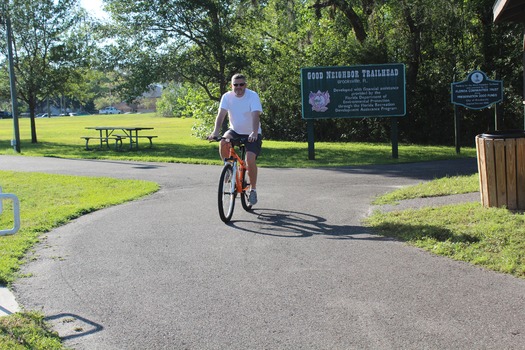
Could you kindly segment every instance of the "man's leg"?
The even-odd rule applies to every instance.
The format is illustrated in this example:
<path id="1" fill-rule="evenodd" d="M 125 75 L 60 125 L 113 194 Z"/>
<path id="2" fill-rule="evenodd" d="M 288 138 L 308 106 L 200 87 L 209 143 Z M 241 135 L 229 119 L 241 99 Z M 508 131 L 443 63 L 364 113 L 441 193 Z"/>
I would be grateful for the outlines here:
<path id="1" fill-rule="evenodd" d="M 222 160 L 224 161 L 224 159 L 229 157 L 229 153 L 231 145 L 225 139 L 221 139 L 220 143 L 219 144 L 219 151 L 221 159 Z M 229 130 L 225 133 L 224 133 L 223 137 L 227 138 L 231 138 L 232 136 L 230 132 L 230 130 Z"/>
<path id="2" fill-rule="evenodd" d="M 221 140 L 219 144 L 219 153 L 222 161 L 227 158 L 229 157 L 229 149 L 230 145 L 225 140 Z"/>
<path id="3" fill-rule="evenodd" d="M 257 195 L 256 191 L 257 175 L 256 154 L 252 152 L 246 152 L 246 160 L 248 172 L 248 176 L 251 186 L 248 200 L 251 205 L 255 205 L 257 202 Z"/>
<path id="4" fill-rule="evenodd" d="M 251 152 L 246 152 L 246 159 L 248 172 L 248 176 L 252 190 L 256 190 L 257 176 L 257 172 L 256 157 L 255 153 Z"/>

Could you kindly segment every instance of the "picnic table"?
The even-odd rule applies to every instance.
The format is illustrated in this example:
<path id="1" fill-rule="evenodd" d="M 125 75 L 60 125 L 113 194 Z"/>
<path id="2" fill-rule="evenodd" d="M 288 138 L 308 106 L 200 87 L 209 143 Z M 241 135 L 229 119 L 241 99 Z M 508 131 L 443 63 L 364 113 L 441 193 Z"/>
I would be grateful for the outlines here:
<path id="1" fill-rule="evenodd" d="M 138 150 L 139 139 L 144 138 L 148 139 L 151 147 L 153 146 L 152 139 L 158 137 L 155 135 L 139 135 L 139 132 L 145 130 L 153 130 L 153 127 L 122 126 L 91 126 L 85 128 L 88 129 L 100 131 L 98 136 L 82 136 L 81 138 L 86 139 L 86 150 L 89 150 L 88 144 L 91 139 L 99 140 L 100 148 L 102 148 L 104 144 L 109 148 L 109 140 L 115 141 L 115 149 L 118 150 L 122 149 L 123 140 L 129 140 L 129 146 L 130 150 L 134 148 Z"/>

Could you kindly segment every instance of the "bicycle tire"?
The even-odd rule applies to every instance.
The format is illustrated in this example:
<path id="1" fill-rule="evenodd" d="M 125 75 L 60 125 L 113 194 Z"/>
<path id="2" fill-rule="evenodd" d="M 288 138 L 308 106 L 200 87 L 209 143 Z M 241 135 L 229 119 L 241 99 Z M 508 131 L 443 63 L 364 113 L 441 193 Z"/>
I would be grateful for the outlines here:
<path id="1" fill-rule="evenodd" d="M 223 169 L 221 173 L 219 185 L 218 190 L 218 205 L 219 215 L 222 221 L 226 223 L 230 221 L 234 211 L 235 202 L 235 198 L 237 193 L 235 187 L 235 180 L 233 177 L 233 168 L 231 164 L 226 164 Z"/>
<path id="2" fill-rule="evenodd" d="M 249 185 L 246 180 L 246 171 L 244 171 L 242 175 L 242 184 L 243 190 L 241 194 L 241 203 L 244 210 L 249 212 L 250 211 L 252 210 L 252 206 L 249 202 L 249 193 L 247 193 L 244 189 L 248 187 Z"/>

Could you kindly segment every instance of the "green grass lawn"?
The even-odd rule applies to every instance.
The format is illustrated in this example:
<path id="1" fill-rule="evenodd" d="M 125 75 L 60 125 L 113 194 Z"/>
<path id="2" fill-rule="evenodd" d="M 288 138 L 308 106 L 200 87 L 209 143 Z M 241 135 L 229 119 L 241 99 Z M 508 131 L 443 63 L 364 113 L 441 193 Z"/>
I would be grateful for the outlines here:
<path id="1" fill-rule="evenodd" d="M 159 188 L 158 184 L 151 182 L 135 180 L 121 180 L 103 177 L 89 177 L 23 172 L 0 171 L 0 182 L 3 193 L 15 193 L 19 199 L 21 209 L 21 228 L 16 235 L 0 236 L 0 284 L 6 284 L 11 282 L 17 277 L 16 273 L 25 253 L 31 248 L 41 235 L 82 215 L 102 208 L 132 200 L 153 192 Z M 12 201 L 4 201 L 3 213 L 0 217 L 0 228 L 5 229 L 13 227 Z"/>
<path id="2" fill-rule="evenodd" d="M 57 333 L 52 331 L 50 326 L 44 319 L 44 315 L 38 312 L 21 312 L 5 317 L 0 317 L 0 349 L 5 350 L 51 350 L 68 349 L 63 346 Z"/>
<path id="3" fill-rule="evenodd" d="M 432 253 L 475 264 L 496 271 L 511 274 L 519 278 L 525 278 L 525 216 L 523 212 L 513 212 L 503 208 L 485 208 L 478 202 L 465 204 L 449 205 L 435 208 L 429 207 L 418 209 L 403 210 L 384 213 L 377 211 L 365 220 L 365 225 L 374 228 L 377 233 L 389 237 L 395 237 L 411 245 L 422 248 Z M 448 177 L 400 189 L 375 199 L 375 204 L 393 203 L 405 199 L 418 198 L 475 192 L 479 191 L 479 183 L 478 174 L 467 176 Z"/>
<path id="4" fill-rule="evenodd" d="M 29 118 L 22 118 L 19 123 L 21 155 L 97 159 L 112 159 L 142 161 L 173 162 L 207 164 L 219 164 L 217 144 L 193 137 L 192 128 L 196 120 L 189 119 L 156 117 L 154 114 L 129 114 L 124 115 L 100 115 L 69 117 L 36 118 L 36 126 L 38 143 L 32 145 Z M 456 155 L 454 147 L 410 145 L 399 144 L 399 159 L 392 159 L 392 146 L 388 143 L 375 144 L 365 143 L 334 143 L 316 142 L 315 147 L 315 160 L 308 160 L 308 144 L 304 142 L 283 142 L 264 140 L 262 153 L 257 163 L 263 167 L 311 167 L 340 166 L 410 162 L 414 162 L 462 157 L 476 157 L 475 148 L 463 148 L 460 155 Z M 116 152 L 114 148 L 101 150 L 85 151 L 85 142 L 80 136 L 97 135 L 96 130 L 85 130 L 87 126 L 122 126 L 152 126 L 155 130 L 143 131 L 149 135 L 157 135 L 152 149 L 143 146 L 137 151 Z M 3 119 L 0 123 L 0 154 L 15 154 L 13 147 L 9 144 L 13 134 L 13 120 Z M 143 145 L 148 145 L 146 140 Z"/>
<path id="5" fill-rule="evenodd" d="M 405 187 L 385 194 L 375 199 L 373 203 L 377 205 L 386 204 L 391 204 L 401 200 L 405 200 L 417 198 L 434 197 L 449 195 L 470 193 L 475 192 L 479 192 L 479 178 L 477 173 L 469 176 L 455 176 L 436 179 L 430 182 L 421 183 L 417 185 Z"/>
<path id="6" fill-rule="evenodd" d="M 374 228 L 377 233 L 390 237 L 395 237 L 411 245 L 422 248 L 436 254 L 482 266 L 499 272 L 508 273 L 520 278 L 525 278 L 525 216 L 521 213 L 515 213 L 499 208 L 485 208 L 479 203 L 470 203 L 457 205 L 449 205 L 437 208 L 428 208 L 406 210 L 387 213 L 381 213 L 377 212 L 366 220 L 367 225 Z"/>
<path id="7" fill-rule="evenodd" d="M 26 254 L 47 232 L 80 216 L 96 210 L 135 199 L 156 191 L 159 187 L 157 183 L 135 180 L 121 180 L 102 177 L 89 177 L 23 172 L 0 171 L 0 184 L 4 193 L 15 193 L 20 200 L 21 214 L 21 229 L 14 235 L 0 236 L 0 284 L 7 284 L 21 277 L 18 272 Z M 23 312 L 0 318 L 0 349 L 62 349 L 58 335 L 50 331 L 39 312 Z M 3 204 L 3 211 L 0 217 L 0 228 L 5 229 L 13 227 L 12 201 L 5 200 Z"/>

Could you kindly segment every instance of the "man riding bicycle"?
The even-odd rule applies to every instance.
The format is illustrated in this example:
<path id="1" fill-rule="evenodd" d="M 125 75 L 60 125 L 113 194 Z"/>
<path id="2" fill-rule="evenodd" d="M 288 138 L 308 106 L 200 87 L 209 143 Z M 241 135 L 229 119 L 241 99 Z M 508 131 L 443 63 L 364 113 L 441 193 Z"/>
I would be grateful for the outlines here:
<path id="1" fill-rule="evenodd" d="M 254 206 L 257 202 L 256 184 L 257 182 L 257 168 L 256 159 L 260 152 L 262 145 L 262 134 L 260 120 L 260 116 L 262 112 L 262 107 L 260 99 L 256 92 L 247 88 L 247 84 L 245 76 L 241 74 L 235 74 L 231 80 L 231 86 L 232 90 L 224 94 L 221 99 L 218 112 L 215 123 L 215 128 L 208 138 L 210 140 L 219 136 L 219 131 L 227 114 L 229 118 L 230 129 L 222 136 L 225 138 L 232 138 L 245 137 L 249 140 L 246 144 L 246 160 L 248 171 L 248 177 L 251 185 L 249 197 L 249 203 Z M 226 140 L 222 139 L 219 145 L 219 152 L 222 160 L 229 157 L 229 146 Z"/>

